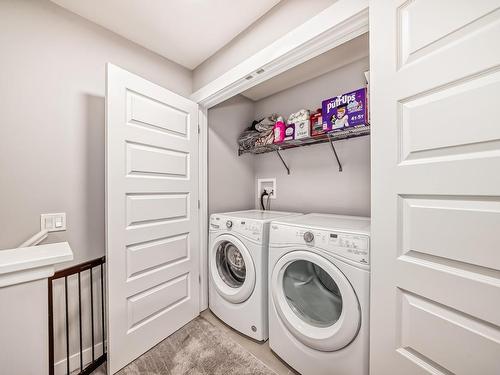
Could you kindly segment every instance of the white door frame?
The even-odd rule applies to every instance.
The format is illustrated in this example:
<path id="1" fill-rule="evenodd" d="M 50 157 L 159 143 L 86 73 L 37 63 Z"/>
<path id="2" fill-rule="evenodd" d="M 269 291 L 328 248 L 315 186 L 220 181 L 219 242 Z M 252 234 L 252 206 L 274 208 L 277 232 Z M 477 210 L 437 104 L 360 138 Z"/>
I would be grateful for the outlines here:
<path id="1" fill-rule="evenodd" d="M 199 116 L 198 120 L 199 132 L 199 204 L 200 202 L 199 217 L 200 235 L 199 239 L 200 253 L 200 312 L 208 308 L 208 228 L 209 224 L 208 205 L 208 121 L 208 109 L 199 104 Z"/>
<path id="2" fill-rule="evenodd" d="M 252 87 L 361 35 L 368 32 L 368 0 L 339 0 L 325 10 L 283 36 L 268 46 L 242 62 L 192 94 L 189 98 L 199 104 L 199 134 L 200 147 L 199 152 L 200 182 L 200 251 L 200 311 L 208 309 L 208 166 L 208 109 Z"/>

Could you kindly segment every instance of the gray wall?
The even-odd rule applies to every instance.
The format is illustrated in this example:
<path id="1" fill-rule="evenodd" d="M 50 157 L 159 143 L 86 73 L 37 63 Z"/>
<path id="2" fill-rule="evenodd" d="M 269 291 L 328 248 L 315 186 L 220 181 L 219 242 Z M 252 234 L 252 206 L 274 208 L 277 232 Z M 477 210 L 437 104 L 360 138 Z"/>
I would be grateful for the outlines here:
<path id="1" fill-rule="evenodd" d="M 282 155 L 292 171 L 288 176 L 277 155 L 273 154 L 255 155 L 255 178 L 277 177 L 277 199 L 271 201 L 271 208 L 280 210 L 348 214 L 370 216 L 370 137 L 362 137 L 348 140 L 338 141 L 335 145 L 344 170 L 340 172 L 328 143 L 283 151 Z M 369 67 L 368 57 L 354 63 L 282 92 L 256 102 L 254 116 L 258 118 L 270 113 L 277 112 L 286 116 L 302 108 L 313 109 L 320 108 L 321 100 L 362 87 L 366 84 L 363 72 Z"/>
<path id="2" fill-rule="evenodd" d="M 312 1 L 300 0 L 282 0 L 267 13 L 230 42 L 201 64 L 193 71 L 193 89 L 195 91 L 215 79 L 257 52 L 269 45 L 295 28 L 319 13 L 338 0 L 316 0 Z"/>
<path id="3" fill-rule="evenodd" d="M 75 253 L 74 263 L 104 255 L 104 127 L 105 63 L 111 62 L 183 95 L 190 95 L 192 86 L 191 72 L 163 58 L 45 0 L 2 0 L 0 4 L 0 44 L 2 48 L 0 63 L 0 101 L 2 109 L 0 147 L 0 249 L 15 247 L 40 229 L 39 213 L 66 212 L 68 231 L 51 234 L 48 242 L 68 239 Z"/>
<path id="4" fill-rule="evenodd" d="M 48 333 L 46 328 L 48 316 L 47 281 L 42 279 L 0 288 L 0 300 L 2 304 L 0 311 L 0 362 L 2 374 L 29 374 L 48 375 Z"/>
<path id="5" fill-rule="evenodd" d="M 253 193 L 255 188 L 254 171 L 254 158 L 250 155 L 237 156 L 237 140 L 240 133 L 252 123 L 254 112 L 254 106 L 252 101 L 241 96 L 236 96 L 208 110 L 208 124 L 209 128 L 208 137 L 209 163 L 208 177 L 209 185 L 209 213 L 224 212 L 253 208 Z"/>

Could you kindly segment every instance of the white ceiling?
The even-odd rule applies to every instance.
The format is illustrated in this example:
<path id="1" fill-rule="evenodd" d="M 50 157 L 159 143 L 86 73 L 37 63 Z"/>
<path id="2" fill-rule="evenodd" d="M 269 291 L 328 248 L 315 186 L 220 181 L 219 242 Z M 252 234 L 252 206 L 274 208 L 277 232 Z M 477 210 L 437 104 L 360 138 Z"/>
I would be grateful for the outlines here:
<path id="1" fill-rule="evenodd" d="M 348 64 L 367 56 L 369 52 L 369 41 L 368 34 L 364 34 L 339 46 L 282 73 L 247 90 L 240 94 L 252 100 L 257 101 L 327 73 L 340 68 Z"/>
<path id="2" fill-rule="evenodd" d="M 51 0 L 55 3 L 87 19 L 192 70 L 225 45 L 279 2 L 281 0 Z"/>

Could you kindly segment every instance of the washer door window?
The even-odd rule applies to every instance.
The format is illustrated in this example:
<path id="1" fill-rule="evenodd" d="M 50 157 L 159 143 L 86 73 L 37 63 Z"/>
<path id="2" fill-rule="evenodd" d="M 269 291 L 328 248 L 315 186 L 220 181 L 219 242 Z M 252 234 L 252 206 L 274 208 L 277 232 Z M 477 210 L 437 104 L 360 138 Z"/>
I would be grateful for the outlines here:
<path id="1" fill-rule="evenodd" d="M 360 316 L 359 303 L 355 293 L 350 283 L 341 271 L 325 258 L 315 253 L 297 250 L 287 254 L 280 258 L 274 268 L 271 276 L 272 298 L 279 317 L 291 333 L 301 342 L 314 349 L 324 351 L 333 351 L 341 349 L 346 346 L 356 337 L 360 324 Z"/>
<path id="2" fill-rule="evenodd" d="M 234 288 L 238 288 L 242 286 L 246 277 L 246 264 L 240 251 L 230 240 L 226 240 L 219 243 L 216 250 L 216 262 L 219 275 L 227 285 Z"/>
<path id="3" fill-rule="evenodd" d="M 213 244 L 210 255 L 211 261 L 211 274 L 212 280 L 217 291 L 223 298 L 233 303 L 239 303 L 243 302 L 250 297 L 254 289 L 255 283 L 255 271 L 253 262 L 250 254 L 248 250 L 240 240 L 233 236 L 229 235 L 220 235 Z"/>

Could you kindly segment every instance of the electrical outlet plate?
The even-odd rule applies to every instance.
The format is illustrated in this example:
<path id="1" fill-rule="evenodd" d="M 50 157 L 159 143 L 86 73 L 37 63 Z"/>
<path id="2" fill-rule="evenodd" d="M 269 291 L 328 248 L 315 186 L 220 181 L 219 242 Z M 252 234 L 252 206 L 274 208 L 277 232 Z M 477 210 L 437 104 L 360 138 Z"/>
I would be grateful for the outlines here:
<path id="1" fill-rule="evenodd" d="M 41 214 L 40 218 L 40 222 L 41 230 L 45 229 L 49 232 L 64 231 L 66 230 L 66 213 L 51 213 L 49 214 Z"/>
<path id="2" fill-rule="evenodd" d="M 272 199 L 276 199 L 277 197 L 276 178 L 262 178 L 257 180 L 257 197 L 259 200 L 261 195 L 264 190 L 271 191 L 274 193 L 269 197 Z"/>

